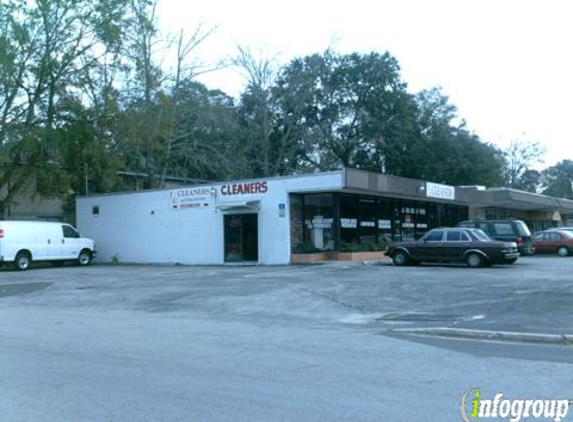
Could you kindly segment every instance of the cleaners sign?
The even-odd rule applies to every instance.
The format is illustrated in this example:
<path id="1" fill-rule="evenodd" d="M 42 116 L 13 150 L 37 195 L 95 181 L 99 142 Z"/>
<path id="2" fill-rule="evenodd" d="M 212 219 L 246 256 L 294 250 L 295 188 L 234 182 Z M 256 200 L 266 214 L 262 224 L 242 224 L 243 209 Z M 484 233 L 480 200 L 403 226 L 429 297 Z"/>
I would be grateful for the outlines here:
<path id="1" fill-rule="evenodd" d="M 455 187 L 441 184 L 426 182 L 426 196 L 432 198 L 451 200 L 455 200 Z"/>
<path id="2" fill-rule="evenodd" d="M 220 186 L 220 191 L 221 195 L 226 196 L 238 195 L 259 194 L 265 194 L 268 190 L 268 185 L 266 181 L 261 182 L 257 181 L 258 182 L 245 182 L 228 184 Z"/>
<path id="3" fill-rule="evenodd" d="M 182 209 L 197 208 L 208 207 L 210 204 L 210 188 L 206 187 L 194 187 L 192 188 L 184 188 L 170 191 L 171 202 L 173 209 Z"/>
<path id="4" fill-rule="evenodd" d="M 224 184 L 217 188 L 211 187 L 197 187 L 183 188 L 169 191 L 172 207 L 177 210 L 186 209 L 193 209 L 209 207 L 212 199 L 216 199 L 217 195 L 224 197 L 259 194 L 265 194 L 268 190 L 268 183 L 265 181 L 256 181 L 252 182 L 243 182 Z"/>

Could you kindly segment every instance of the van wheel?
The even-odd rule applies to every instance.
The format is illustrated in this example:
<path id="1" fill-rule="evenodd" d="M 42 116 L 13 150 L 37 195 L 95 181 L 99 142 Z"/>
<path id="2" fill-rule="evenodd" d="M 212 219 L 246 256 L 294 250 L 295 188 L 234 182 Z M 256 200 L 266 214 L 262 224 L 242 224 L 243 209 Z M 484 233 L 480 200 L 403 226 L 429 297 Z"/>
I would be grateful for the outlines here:
<path id="1" fill-rule="evenodd" d="M 27 270 L 30 265 L 32 261 L 31 256 L 28 252 L 22 251 L 17 254 L 15 261 L 15 264 L 17 268 L 21 271 L 23 271 Z"/>
<path id="2" fill-rule="evenodd" d="M 480 254 L 476 253 L 470 253 L 466 258 L 466 262 L 469 267 L 476 268 L 483 266 L 484 262 L 483 258 Z"/>
<path id="3" fill-rule="evenodd" d="M 565 257 L 569 255 L 569 249 L 565 246 L 560 246 L 557 250 L 557 254 L 562 257 Z"/>
<path id="4" fill-rule="evenodd" d="M 86 266 L 90 264 L 92 259 L 92 253 L 88 250 L 82 250 L 79 255 L 78 260 L 79 265 L 82 266 Z"/>

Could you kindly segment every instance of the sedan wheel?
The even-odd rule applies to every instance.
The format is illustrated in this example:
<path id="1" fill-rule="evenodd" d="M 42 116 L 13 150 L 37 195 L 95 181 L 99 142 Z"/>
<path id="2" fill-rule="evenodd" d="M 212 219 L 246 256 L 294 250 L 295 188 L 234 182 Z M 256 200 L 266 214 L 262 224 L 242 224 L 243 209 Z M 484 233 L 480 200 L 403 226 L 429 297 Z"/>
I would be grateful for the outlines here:
<path id="1" fill-rule="evenodd" d="M 397 251 L 392 255 L 393 263 L 397 266 L 402 266 L 407 264 L 409 260 L 408 256 L 405 252 L 401 251 Z"/>
<path id="2" fill-rule="evenodd" d="M 476 253 L 471 253 L 466 257 L 466 261 L 467 265 L 473 268 L 478 268 L 482 266 L 484 262 L 483 258 L 480 254 Z"/>
<path id="3" fill-rule="evenodd" d="M 560 256 L 565 257 L 569 255 L 569 250 L 568 248 L 564 246 L 560 246 L 557 250 L 557 254 Z"/>

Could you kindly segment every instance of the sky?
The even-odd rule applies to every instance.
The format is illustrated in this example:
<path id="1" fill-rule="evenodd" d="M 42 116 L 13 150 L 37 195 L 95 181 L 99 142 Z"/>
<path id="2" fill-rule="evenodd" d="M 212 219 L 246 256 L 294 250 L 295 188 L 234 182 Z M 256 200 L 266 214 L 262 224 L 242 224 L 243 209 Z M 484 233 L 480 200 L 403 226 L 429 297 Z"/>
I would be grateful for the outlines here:
<path id="1" fill-rule="evenodd" d="M 565 159 L 573 160 L 573 142 L 571 137 L 573 118 L 573 2 L 566 0 L 402 0 L 305 1 L 213 0 L 200 1 L 159 0 L 157 14 L 162 30 L 174 33 L 192 33 L 199 24 L 216 29 L 195 52 L 197 59 L 209 64 L 237 54 L 237 45 L 248 47 L 257 54 L 275 58 L 279 64 L 286 64 L 293 58 L 323 51 L 330 47 L 340 53 L 377 51 L 382 53 L 387 51 L 399 60 L 403 80 L 408 84 L 408 90 L 413 93 L 439 85 L 470 128 L 484 140 L 504 148 L 513 140 L 539 141 L 546 149 L 544 160 L 536 168 L 544 168 Z M 200 76 L 201 82 L 235 96 L 242 91 L 244 81 L 238 71 L 228 68 Z"/>

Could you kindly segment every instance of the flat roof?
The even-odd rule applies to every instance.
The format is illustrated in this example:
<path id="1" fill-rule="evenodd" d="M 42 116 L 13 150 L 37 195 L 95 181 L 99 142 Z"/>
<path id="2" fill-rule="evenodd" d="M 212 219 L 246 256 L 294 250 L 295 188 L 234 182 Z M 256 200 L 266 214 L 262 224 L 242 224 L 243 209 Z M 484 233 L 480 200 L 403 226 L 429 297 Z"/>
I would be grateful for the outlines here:
<path id="1" fill-rule="evenodd" d="M 94 194 L 77 196 L 78 199 L 83 198 L 91 198 L 107 196 L 133 194 L 141 194 L 145 193 L 167 191 L 190 188 L 205 186 L 217 186 L 229 183 L 246 183 L 264 180 L 269 181 L 310 177 L 316 177 L 331 174 L 340 174 L 344 173 L 345 169 L 341 169 L 339 170 L 325 171 L 323 172 L 307 173 L 279 176 L 249 178 L 247 179 L 231 179 L 215 181 L 204 181 L 203 183 L 199 183 L 184 185 L 174 188 L 175 187 L 158 188 L 139 190 L 132 190 L 104 193 L 98 193 Z"/>
<path id="2" fill-rule="evenodd" d="M 425 191 L 425 183 L 442 183 L 409 178 L 351 168 L 346 168 L 338 170 L 278 176 L 229 180 L 209 181 L 177 187 L 180 189 L 204 186 L 218 186 L 228 183 L 245 183 L 263 180 L 276 180 L 302 178 L 311 178 L 331 174 L 338 174 L 343 176 L 343 184 L 342 189 L 333 189 L 332 191 L 341 192 L 360 193 L 378 196 L 386 196 L 404 199 L 418 200 L 470 206 L 507 208 L 530 211 L 558 211 L 566 213 L 573 213 L 573 200 L 552 197 L 545 195 L 501 187 L 491 188 L 486 188 L 475 186 L 451 186 L 455 191 L 455 199 L 449 199 L 428 197 Z M 116 192 L 78 196 L 78 199 L 116 195 L 137 194 L 143 194 L 153 192 L 174 190 L 174 187 L 143 190 Z M 298 189 L 299 193 L 311 193 L 317 190 L 310 187 L 308 191 Z"/>

